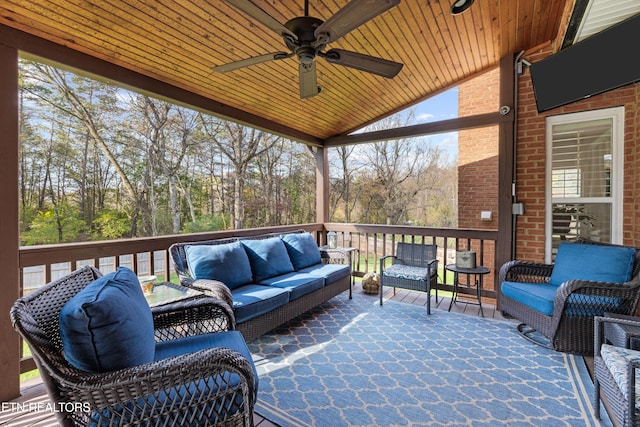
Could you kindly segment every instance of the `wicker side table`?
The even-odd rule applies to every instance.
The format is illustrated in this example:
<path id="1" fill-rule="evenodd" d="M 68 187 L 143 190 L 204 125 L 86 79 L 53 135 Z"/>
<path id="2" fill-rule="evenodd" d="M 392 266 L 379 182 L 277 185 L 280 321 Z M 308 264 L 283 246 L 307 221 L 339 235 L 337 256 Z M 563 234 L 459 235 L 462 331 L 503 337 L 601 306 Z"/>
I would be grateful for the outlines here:
<path id="1" fill-rule="evenodd" d="M 640 350 L 640 327 L 622 324 L 608 322 L 604 322 L 604 334 L 605 342 L 608 342 L 616 346 L 636 350 Z M 611 313 L 605 313 L 605 317 L 619 318 L 638 321 L 640 318 L 633 316 Z"/>

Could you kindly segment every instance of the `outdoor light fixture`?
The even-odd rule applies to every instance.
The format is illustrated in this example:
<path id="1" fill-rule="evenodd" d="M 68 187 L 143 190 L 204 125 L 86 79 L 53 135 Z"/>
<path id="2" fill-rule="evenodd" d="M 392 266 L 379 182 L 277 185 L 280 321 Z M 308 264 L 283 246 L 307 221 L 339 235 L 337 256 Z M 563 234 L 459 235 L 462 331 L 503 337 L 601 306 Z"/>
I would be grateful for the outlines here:
<path id="1" fill-rule="evenodd" d="M 451 9 L 451 14 L 456 15 L 461 13 L 465 11 L 473 4 L 474 0 L 457 0 L 452 4 Z"/>

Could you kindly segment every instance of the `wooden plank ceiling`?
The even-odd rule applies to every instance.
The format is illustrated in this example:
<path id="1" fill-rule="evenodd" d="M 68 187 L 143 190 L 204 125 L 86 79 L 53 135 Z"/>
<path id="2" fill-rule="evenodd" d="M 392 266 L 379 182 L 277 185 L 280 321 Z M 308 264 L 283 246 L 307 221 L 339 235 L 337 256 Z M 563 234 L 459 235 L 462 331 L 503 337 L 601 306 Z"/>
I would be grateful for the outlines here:
<path id="1" fill-rule="evenodd" d="M 404 0 L 397 6 L 331 44 L 328 48 L 339 48 L 381 57 L 403 63 L 405 68 L 393 79 L 387 79 L 317 59 L 318 83 L 323 88 L 319 96 L 300 100 L 298 88 L 298 64 L 296 58 L 264 63 L 225 74 L 213 73 L 210 67 L 275 51 L 288 51 L 281 37 L 220 0 L 99 0 L 3 0 L 0 4 L 0 23 L 108 61 L 285 127 L 322 139 L 350 132 L 438 93 L 473 75 L 496 66 L 504 55 L 533 48 L 558 37 L 573 7 L 574 0 L 477 0 L 469 10 L 456 17 L 448 13 L 452 0 Z M 304 15 L 304 0 L 252 0 L 255 4 L 282 23 L 293 17 Z M 325 20 L 347 4 L 347 0 L 310 0 L 309 15 Z"/>

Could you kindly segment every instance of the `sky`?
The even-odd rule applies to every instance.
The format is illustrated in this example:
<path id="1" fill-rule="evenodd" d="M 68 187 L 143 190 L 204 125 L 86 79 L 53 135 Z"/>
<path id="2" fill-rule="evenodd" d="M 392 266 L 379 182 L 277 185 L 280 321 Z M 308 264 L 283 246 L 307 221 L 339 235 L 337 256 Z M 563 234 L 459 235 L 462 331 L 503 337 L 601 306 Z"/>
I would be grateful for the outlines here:
<path id="1" fill-rule="evenodd" d="M 458 89 L 456 87 L 426 100 L 414 106 L 416 114 L 417 124 L 432 122 L 451 119 L 458 117 Z M 432 135 L 428 137 L 431 142 L 441 148 L 447 153 L 450 160 L 457 159 L 458 151 L 458 136 L 456 131 L 447 133 Z"/>
<path id="2" fill-rule="evenodd" d="M 415 113 L 415 120 L 409 124 L 413 125 L 452 119 L 458 117 L 458 87 L 454 88 L 435 96 L 415 105 L 404 111 L 413 109 Z M 438 146 L 447 156 L 447 161 L 457 163 L 458 153 L 458 131 L 439 134 L 429 135 L 420 138 L 427 140 L 432 146 Z M 368 129 L 366 127 L 353 133 L 365 132 Z"/>

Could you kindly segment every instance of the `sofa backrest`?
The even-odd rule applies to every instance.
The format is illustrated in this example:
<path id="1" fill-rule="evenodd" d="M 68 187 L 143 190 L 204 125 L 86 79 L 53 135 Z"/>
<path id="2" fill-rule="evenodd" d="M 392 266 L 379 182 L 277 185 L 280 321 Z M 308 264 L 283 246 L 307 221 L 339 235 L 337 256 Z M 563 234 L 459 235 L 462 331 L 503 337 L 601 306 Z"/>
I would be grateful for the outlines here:
<path id="1" fill-rule="evenodd" d="M 204 245 L 217 245 L 235 242 L 237 242 L 239 238 L 226 238 L 224 239 L 220 239 L 191 242 L 182 242 L 176 243 L 170 246 L 169 251 L 171 259 L 174 269 L 178 275 L 181 282 L 195 279 L 195 275 L 189 270 L 185 249 L 187 246 Z"/>
<path id="2" fill-rule="evenodd" d="M 259 282 L 265 279 L 288 273 L 293 272 L 294 268 L 284 243 L 281 238 L 279 236 L 263 239 L 245 239 L 241 240 L 248 257 L 254 281 Z"/>
<path id="3" fill-rule="evenodd" d="M 320 253 L 314 238 L 310 233 L 304 230 L 285 233 L 274 233 L 238 238 L 231 238 L 201 241 L 197 242 L 181 242 L 172 245 L 169 250 L 174 268 L 182 283 L 187 284 L 195 279 L 202 278 L 223 281 L 230 289 L 252 281 L 259 281 L 266 278 L 300 269 L 312 264 L 321 262 Z M 239 255 L 238 246 L 243 249 L 243 253 Z M 246 259 L 240 256 L 246 254 Z"/>

